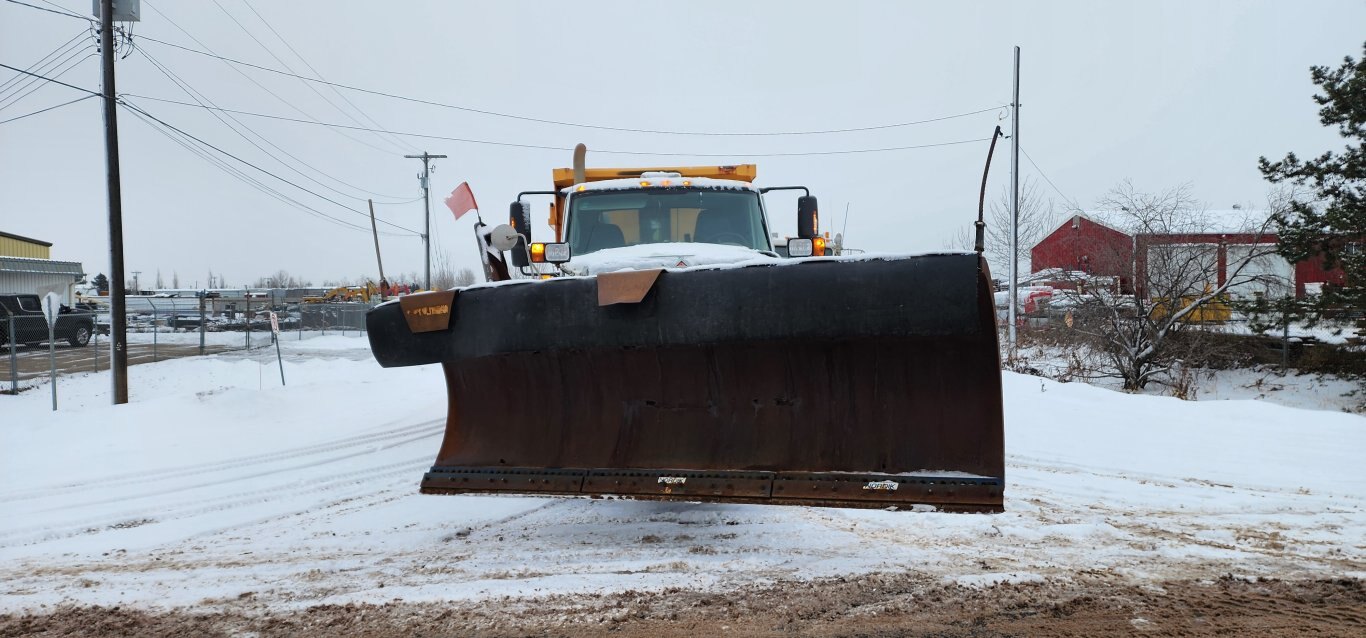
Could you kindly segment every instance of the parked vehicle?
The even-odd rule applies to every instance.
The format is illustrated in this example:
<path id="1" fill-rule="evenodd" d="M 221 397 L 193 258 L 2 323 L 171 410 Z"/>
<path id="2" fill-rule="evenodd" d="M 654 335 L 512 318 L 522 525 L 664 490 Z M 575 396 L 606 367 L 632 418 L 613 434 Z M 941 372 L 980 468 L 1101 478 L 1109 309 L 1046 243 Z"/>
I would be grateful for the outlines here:
<path id="1" fill-rule="evenodd" d="M 41 298 L 35 294 L 0 293 L 0 344 L 7 344 L 11 340 L 28 346 L 48 341 L 49 329 L 41 304 Z M 88 344 L 95 329 L 95 316 L 88 312 L 74 310 L 66 306 L 62 306 L 53 334 L 57 340 L 65 340 L 73 346 L 82 347 Z M 9 334 L 13 324 L 14 336 Z"/>

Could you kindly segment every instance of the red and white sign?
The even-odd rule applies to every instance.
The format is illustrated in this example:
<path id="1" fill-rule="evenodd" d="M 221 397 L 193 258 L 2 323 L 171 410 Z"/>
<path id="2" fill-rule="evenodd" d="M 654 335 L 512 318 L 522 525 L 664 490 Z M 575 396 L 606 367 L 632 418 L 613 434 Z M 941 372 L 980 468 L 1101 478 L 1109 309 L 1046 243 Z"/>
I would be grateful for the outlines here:
<path id="1" fill-rule="evenodd" d="M 280 331 L 277 313 L 273 311 L 269 311 L 269 317 L 271 328 L 273 333 L 278 336 Z"/>

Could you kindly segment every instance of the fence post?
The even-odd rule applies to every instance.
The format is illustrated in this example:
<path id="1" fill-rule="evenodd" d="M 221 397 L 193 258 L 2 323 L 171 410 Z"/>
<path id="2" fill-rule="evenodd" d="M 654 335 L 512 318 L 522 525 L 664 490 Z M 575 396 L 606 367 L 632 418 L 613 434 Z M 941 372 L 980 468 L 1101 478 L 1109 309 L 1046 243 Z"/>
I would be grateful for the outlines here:
<path id="1" fill-rule="evenodd" d="M 148 299 L 148 303 L 152 306 L 153 312 L 153 320 L 152 324 L 153 332 L 153 348 L 154 362 L 158 361 L 158 337 L 159 329 L 158 325 L 159 319 L 159 310 L 155 303 L 150 299 Z"/>
<path id="2" fill-rule="evenodd" d="M 205 308 L 207 292 L 206 291 L 201 291 L 198 296 L 199 324 L 199 335 L 200 339 L 199 348 L 199 355 L 202 356 L 205 354 L 206 308 Z"/>
<path id="3" fill-rule="evenodd" d="M 98 362 L 99 358 L 99 343 L 98 339 L 99 335 L 98 319 L 96 314 L 96 318 L 94 330 L 92 335 L 94 352 L 94 371 L 99 372 Z"/>
<path id="4" fill-rule="evenodd" d="M 1287 306 L 1283 311 L 1283 318 L 1282 345 L 1282 351 L 1281 372 L 1283 376 L 1288 371 L 1288 352 L 1289 326 L 1290 320 L 1289 309 Z"/>
<path id="5" fill-rule="evenodd" d="M 12 313 L 8 315 L 8 335 L 10 358 L 11 393 L 17 394 L 17 352 L 16 348 L 18 336 L 15 327 L 15 318 Z"/>
<path id="6" fill-rule="evenodd" d="M 250 299 L 248 291 L 244 290 L 243 292 L 244 306 L 243 318 L 245 327 L 245 347 L 248 352 L 250 349 L 251 325 L 250 324 Z"/>

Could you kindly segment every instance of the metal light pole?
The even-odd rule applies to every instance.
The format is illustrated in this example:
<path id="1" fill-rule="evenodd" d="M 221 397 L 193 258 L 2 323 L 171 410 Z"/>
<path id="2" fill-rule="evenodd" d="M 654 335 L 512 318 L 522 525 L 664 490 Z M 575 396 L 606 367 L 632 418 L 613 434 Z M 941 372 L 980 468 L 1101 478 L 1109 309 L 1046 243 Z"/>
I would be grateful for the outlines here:
<path id="1" fill-rule="evenodd" d="M 1009 328 L 1009 340 L 1012 350 L 1018 346 L 1016 324 L 1017 320 L 1018 284 L 1018 265 L 1019 185 L 1019 91 L 1020 47 L 1015 45 L 1014 50 L 1013 95 L 1012 103 L 1011 196 L 1011 235 L 1009 272 L 1010 276 L 1008 316 Z"/>
<path id="2" fill-rule="evenodd" d="M 419 177 L 424 193 L 424 205 L 425 209 L 424 222 L 424 231 L 422 236 L 424 247 L 424 270 L 425 276 L 424 289 L 431 290 L 431 267 L 430 262 L 431 258 L 430 245 L 430 185 L 429 181 L 430 173 L 430 160 L 435 159 L 446 158 L 446 155 L 432 155 L 424 151 L 422 155 L 405 155 L 404 158 L 417 159 L 422 159 L 424 167 L 423 172 Z"/>

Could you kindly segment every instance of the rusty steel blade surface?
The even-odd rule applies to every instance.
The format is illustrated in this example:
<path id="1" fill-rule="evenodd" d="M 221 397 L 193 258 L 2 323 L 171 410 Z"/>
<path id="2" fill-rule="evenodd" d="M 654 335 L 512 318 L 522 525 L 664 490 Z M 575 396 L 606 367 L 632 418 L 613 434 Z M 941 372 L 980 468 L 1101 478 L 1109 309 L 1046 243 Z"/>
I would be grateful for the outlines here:
<path id="1" fill-rule="evenodd" d="M 1004 484 L 1001 384 L 989 275 L 977 255 L 950 254 L 853 261 L 822 261 L 711 270 L 665 271 L 639 303 L 600 306 L 593 278 L 549 280 L 458 291 L 447 330 L 413 334 L 395 304 L 375 308 L 367 319 L 374 356 L 384 366 L 442 363 L 450 401 L 445 439 L 421 486 L 424 493 L 517 492 L 871 507 L 926 505 L 949 510 L 1000 511 Z"/>

